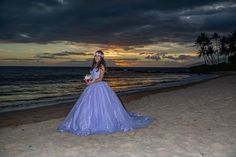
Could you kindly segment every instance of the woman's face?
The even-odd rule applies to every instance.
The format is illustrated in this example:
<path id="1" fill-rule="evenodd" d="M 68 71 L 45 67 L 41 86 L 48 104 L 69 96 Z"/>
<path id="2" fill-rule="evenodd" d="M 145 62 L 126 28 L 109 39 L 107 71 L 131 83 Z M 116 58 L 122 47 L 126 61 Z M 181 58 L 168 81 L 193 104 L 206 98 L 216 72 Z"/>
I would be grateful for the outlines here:
<path id="1" fill-rule="evenodd" d="M 94 57 L 96 62 L 98 63 L 100 60 L 100 56 L 96 55 Z"/>

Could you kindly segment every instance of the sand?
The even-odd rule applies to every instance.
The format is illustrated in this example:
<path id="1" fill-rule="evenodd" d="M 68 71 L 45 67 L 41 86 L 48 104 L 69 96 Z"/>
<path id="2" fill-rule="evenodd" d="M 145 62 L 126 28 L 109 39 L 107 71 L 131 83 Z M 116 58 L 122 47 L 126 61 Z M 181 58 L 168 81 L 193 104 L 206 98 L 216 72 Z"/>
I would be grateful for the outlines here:
<path id="1" fill-rule="evenodd" d="M 5 157 L 92 157 L 162 157 L 236 157 L 236 75 L 232 75 L 218 78 L 183 88 L 159 93 L 152 93 L 135 100 L 129 101 L 124 104 L 128 111 L 137 112 L 157 118 L 149 127 L 127 132 L 120 132 L 107 135 L 78 136 L 68 133 L 63 133 L 55 131 L 58 124 L 65 117 L 51 119 L 49 120 L 31 123 L 26 123 L 19 125 L 5 125 L 0 128 L 0 156 Z"/>

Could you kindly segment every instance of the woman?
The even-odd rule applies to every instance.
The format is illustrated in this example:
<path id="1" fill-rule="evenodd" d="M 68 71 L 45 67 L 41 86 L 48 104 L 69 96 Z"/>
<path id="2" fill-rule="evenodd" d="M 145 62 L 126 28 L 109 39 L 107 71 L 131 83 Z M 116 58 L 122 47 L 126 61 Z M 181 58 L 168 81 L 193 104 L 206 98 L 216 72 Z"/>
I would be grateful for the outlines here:
<path id="1" fill-rule="evenodd" d="M 104 74 L 106 71 L 106 64 L 104 58 L 104 53 L 100 50 L 95 53 L 93 61 L 92 68 L 90 71 L 92 78 L 88 85 L 81 94 L 79 98 L 67 116 L 61 124 L 57 128 L 58 131 L 63 132 L 69 132 L 78 135 L 85 136 L 95 134 L 107 134 L 119 131 L 123 131 L 124 132 L 133 130 L 137 128 L 147 127 L 154 119 L 153 117 L 139 115 L 138 113 L 127 112 L 119 99 L 116 94 L 112 89 L 106 82 L 102 81 Z"/>

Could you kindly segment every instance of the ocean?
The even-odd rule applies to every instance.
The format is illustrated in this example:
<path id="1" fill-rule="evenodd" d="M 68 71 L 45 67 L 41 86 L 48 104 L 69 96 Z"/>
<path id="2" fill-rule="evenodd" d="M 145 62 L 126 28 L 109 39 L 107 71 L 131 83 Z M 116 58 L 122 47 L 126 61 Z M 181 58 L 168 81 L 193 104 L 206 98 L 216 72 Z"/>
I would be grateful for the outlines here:
<path id="1" fill-rule="evenodd" d="M 83 81 L 84 76 L 89 73 L 89 67 L 47 67 L 43 66 L 41 67 L 31 66 L 0 66 L 0 112 L 6 112 L 25 109 L 61 104 L 62 103 L 70 103 L 74 102 L 79 98 L 80 94 L 86 86 Z M 110 67 L 107 74 L 105 75 L 104 80 L 112 87 L 115 92 L 119 95 L 135 92 L 140 92 L 144 90 L 154 89 L 158 89 L 182 85 L 211 78 L 216 76 L 205 74 L 190 74 L 188 68 L 146 68 L 142 67 L 138 68 L 126 68 Z"/>

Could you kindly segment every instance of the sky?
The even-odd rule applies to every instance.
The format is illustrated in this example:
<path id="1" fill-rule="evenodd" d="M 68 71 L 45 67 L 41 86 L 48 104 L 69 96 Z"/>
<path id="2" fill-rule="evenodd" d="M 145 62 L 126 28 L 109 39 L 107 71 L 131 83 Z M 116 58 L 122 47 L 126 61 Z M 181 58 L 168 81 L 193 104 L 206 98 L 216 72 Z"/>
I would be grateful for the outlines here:
<path id="1" fill-rule="evenodd" d="M 93 55 L 96 50 L 103 50 L 108 66 L 137 67 L 185 67 L 202 63 L 203 59 L 198 57 L 197 52 L 197 47 L 193 45 L 197 37 L 201 32 L 205 32 L 210 35 L 216 32 L 220 35 L 226 35 L 236 29 L 236 0 L 140 0 L 41 0 L 0 0 L 0 66 L 8 65 L 11 66 L 91 66 Z"/>

